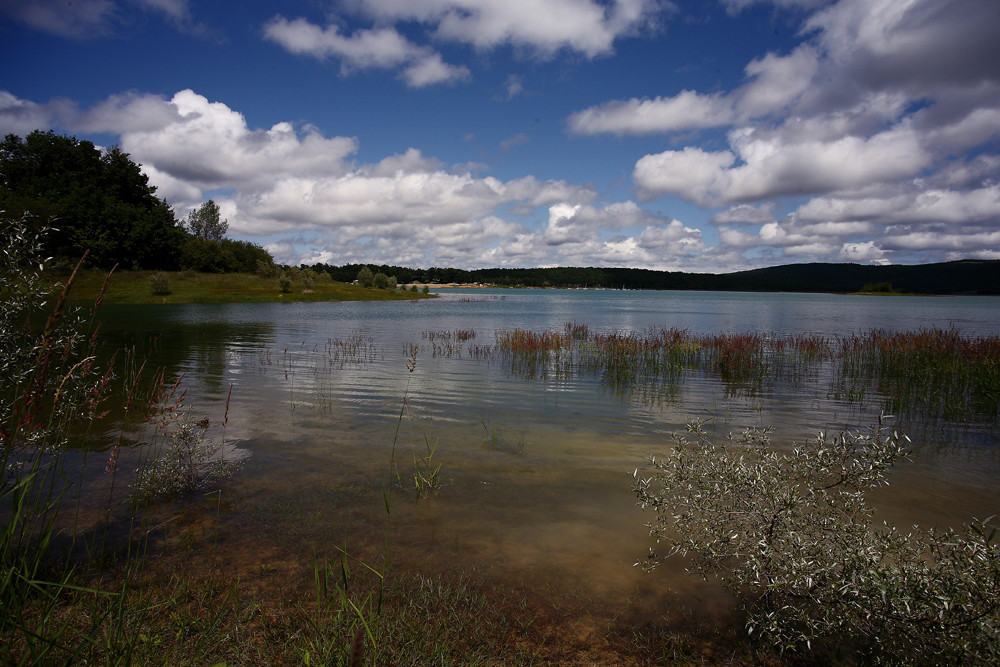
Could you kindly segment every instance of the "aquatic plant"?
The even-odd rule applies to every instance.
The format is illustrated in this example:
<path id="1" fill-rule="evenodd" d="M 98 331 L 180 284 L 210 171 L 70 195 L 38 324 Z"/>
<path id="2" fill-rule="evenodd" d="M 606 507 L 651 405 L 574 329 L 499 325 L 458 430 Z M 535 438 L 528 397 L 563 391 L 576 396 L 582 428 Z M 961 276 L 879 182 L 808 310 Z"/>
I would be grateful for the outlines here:
<path id="1" fill-rule="evenodd" d="M 231 478 L 241 467 L 241 463 L 225 456 L 224 441 L 205 441 L 206 423 L 198 424 L 192 423 L 182 414 L 170 428 L 165 446 L 138 470 L 133 488 L 135 499 L 142 502 L 175 498 L 183 499 L 197 492 L 207 492 L 217 489 Z"/>
<path id="2" fill-rule="evenodd" d="M 720 578 L 742 601 L 748 633 L 783 651 L 800 652 L 836 648 L 844 641 L 865 660 L 936 664 L 995 663 L 1000 657 L 1000 545 L 990 521 L 972 523 L 960 531 L 912 530 L 904 532 L 886 524 L 876 525 L 864 495 L 869 489 L 886 484 L 887 471 L 906 454 L 906 438 L 877 424 L 869 433 L 820 434 L 811 442 L 782 453 L 771 447 L 766 430 L 750 429 L 720 445 L 710 441 L 701 422 L 692 422 L 686 435 L 675 435 L 668 453 L 650 458 L 650 471 L 634 473 L 634 492 L 641 506 L 655 511 L 655 520 L 648 525 L 651 537 L 667 548 L 661 553 L 653 550 L 641 564 L 650 569 L 671 556 L 686 556 L 690 572 Z"/>
<path id="3" fill-rule="evenodd" d="M 112 364 L 102 369 L 98 361 L 99 339 L 90 321 L 67 308 L 67 298 L 85 258 L 80 261 L 61 287 L 47 315 L 45 308 L 51 289 L 43 275 L 46 262 L 41 255 L 43 231 L 33 231 L 25 219 L 0 218 L 0 383 L 0 592 L 0 662 L 7 664 L 66 663 L 100 643 L 96 625 L 73 627 L 60 616 L 62 596 L 81 593 L 96 601 L 104 592 L 78 584 L 68 554 L 55 548 L 76 474 L 67 468 L 67 445 L 106 412 L 105 403 L 111 392 Z M 89 314 L 92 319 L 104 295 L 102 289 Z M 68 542 L 75 543 L 79 536 L 71 531 Z M 31 320 L 42 314 L 42 327 Z M 101 623 L 105 617 L 96 616 L 94 622 Z"/>
<path id="4" fill-rule="evenodd" d="M 870 331 L 833 340 L 816 334 L 778 336 L 756 333 L 694 335 L 676 328 L 651 328 L 641 333 L 630 331 L 596 333 L 585 325 L 570 322 L 563 333 L 549 331 L 499 330 L 494 345 L 477 344 L 469 349 L 471 358 L 503 362 L 509 372 L 529 378 L 562 378 L 572 374 L 595 376 L 612 393 L 623 398 L 638 397 L 648 404 L 678 397 L 681 383 L 693 373 L 718 379 L 724 385 L 726 397 L 761 398 L 781 382 L 796 387 L 821 380 L 829 383 L 829 395 L 835 399 L 898 414 L 919 415 L 933 420 L 994 419 L 1000 414 L 1000 336 L 968 336 L 953 330 L 932 329 L 907 332 Z"/>
<path id="5" fill-rule="evenodd" d="M 869 390 L 882 398 L 882 409 L 898 413 L 921 413 L 951 419 L 975 417 L 993 420 L 1000 412 L 1000 337 L 964 336 L 955 330 L 921 329 L 917 331 L 901 332 L 874 330 L 865 335 L 844 337 L 840 342 L 839 365 L 834 383 L 836 390 L 848 396 L 863 396 Z"/>

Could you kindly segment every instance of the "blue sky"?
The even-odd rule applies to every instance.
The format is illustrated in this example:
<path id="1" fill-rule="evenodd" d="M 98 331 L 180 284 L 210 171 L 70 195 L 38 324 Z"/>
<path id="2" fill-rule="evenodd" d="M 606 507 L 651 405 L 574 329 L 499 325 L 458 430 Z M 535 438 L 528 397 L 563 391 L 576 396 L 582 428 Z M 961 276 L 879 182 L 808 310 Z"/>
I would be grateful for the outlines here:
<path id="1" fill-rule="evenodd" d="M 166 0 L 0 0 L 0 134 L 52 129 L 106 146 L 119 145 L 139 162 L 180 219 L 209 197 L 220 203 L 232 236 L 264 245 L 283 263 L 381 263 L 420 267 L 624 266 L 709 273 L 809 261 L 910 264 L 966 258 L 1000 259 L 1000 4 L 993 0 L 313 0 L 283 2 Z"/>

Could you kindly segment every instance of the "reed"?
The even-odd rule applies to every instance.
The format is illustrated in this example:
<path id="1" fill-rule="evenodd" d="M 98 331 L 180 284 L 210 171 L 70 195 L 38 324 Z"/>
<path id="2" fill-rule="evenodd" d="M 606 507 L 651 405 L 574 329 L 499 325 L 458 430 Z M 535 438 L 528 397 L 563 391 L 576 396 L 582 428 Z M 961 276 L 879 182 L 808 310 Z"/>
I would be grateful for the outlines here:
<path id="1" fill-rule="evenodd" d="M 846 395 L 864 395 L 869 388 L 881 399 L 881 407 L 887 411 L 909 414 L 926 414 L 947 419 L 994 419 L 1000 412 L 1000 337 L 964 336 L 954 330 L 923 329 L 909 332 L 893 332 L 874 330 L 863 336 L 854 336 L 842 338 L 835 384 L 836 389 Z"/>
<path id="2" fill-rule="evenodd" d="M 923 415 L 932 419 L 963 420 L 992 420 L 1000 414 L 1000 337 L 966 336 L 954 330 L 929 329 L 905 332 L 870 331 L 832 340 L 812 333 L 780 337 L 755 332 L 694 335 L 677 328 L 652 328 L 640 333 L 632 331 L 597 333 L 584 324 L 568 323 L 562 332 L 515 329 L 497 331 L 495 345 L 476 345 L 469 350 L 471 358 L 501 362 L 509 372 L 531 379 L 556 379 L 576 375 L 597 377 L 610 392 L 623 398 L 640 397 L 645 403 L 677 399 L 685 378 L 696 374 L 720 380 L 728 397 L 761 398 L 781 382 L 796 388 L 828 377 L 830 395 L 851 404 L 876 407 L 888 413 Z"/>

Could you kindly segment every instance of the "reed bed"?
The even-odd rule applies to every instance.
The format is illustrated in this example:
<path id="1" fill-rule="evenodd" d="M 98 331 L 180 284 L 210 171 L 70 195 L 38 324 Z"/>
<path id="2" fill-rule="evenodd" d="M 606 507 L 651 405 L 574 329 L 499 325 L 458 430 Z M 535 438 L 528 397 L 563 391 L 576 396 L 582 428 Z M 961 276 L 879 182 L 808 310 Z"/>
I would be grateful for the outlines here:
<path id="1" fill-rule="evenodd" d="M 835 388 L 846 396 L 862 396 L 870 389 L 883 397 L 886 409 L 893 411 L 915 411 L 939 415 L 947 419 L 981 418 L 994 419 L 1000 411 L 1000 337 L 965 337 L 954 330 L 923 329 L 909 332 L 893 332 L 874 330 L 863 336 L 846 337 L 840 341 Z"/>
<path id="2" fill-rule="evenodd" d="M 563 331 L 536 332 L 519 329 L 497 331 L 495 345 L 476 345 L 469 356 L 501 362 L 512 372 L 529 378 L 563 378 L 573 374 L 598 378 L 608 390 L 622 397 L 640 397 L 648 403 L 679 396 L 684 379 L 696 375 L 719 379 L 729 397 L 761 397 L 780 385 L 797 387 L 826 380 L 831 397 L 858 406 L 875 407 L 891 413 L 914 414 L 950 420 L 991 420 L 1000 414 L 1000 337 L 967 336 L 953 329 L 926 329 L 904 332 L 873 330 L 840 338 L 808 334 L 774 336 L 756 332 L 695 335 L 678 328 L 650 328 L 643 332 L 594 333 L 587 324 L 567 323 Z"/>
<path id="3" fill-rule="evenodd" d="M 441 356 L 448 357 L 461 357 L 466 342 L 476 339 L 476 332 L 472 329 L 461 329 L 459 330 L 431 330 L 422 332 L 422 338 L 430 342 L 432 358 Z"/>

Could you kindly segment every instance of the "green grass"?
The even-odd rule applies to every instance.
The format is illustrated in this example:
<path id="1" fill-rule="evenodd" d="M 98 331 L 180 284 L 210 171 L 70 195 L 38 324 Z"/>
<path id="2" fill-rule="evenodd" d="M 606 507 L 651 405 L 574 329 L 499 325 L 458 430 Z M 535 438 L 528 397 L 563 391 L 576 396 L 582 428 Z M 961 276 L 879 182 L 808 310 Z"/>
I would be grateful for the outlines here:
<path id="1" fill-rule="evenodd" d="M 116 271 L 109 280 L 103 303 L 117 305 L 202 303 L 207 304 L 271 302 L 383 301 L 430 298 L 434 296 L 399 290 L 372 289 L 322 278 L 315 280 L 308 289 L 301 280 L 294 280 L 290 291 L 282 294 L 276 278 L 261 278 L 252 274 L 209 274 L 190 272 L 167 272 L 170 294 L 155 294 L 150 279 L 156 271 Z M 78 275 L 70 296 L 70 303 L 90 305 L 94 303 L 108 275 L 98 270 L 86 270 Z"/>

